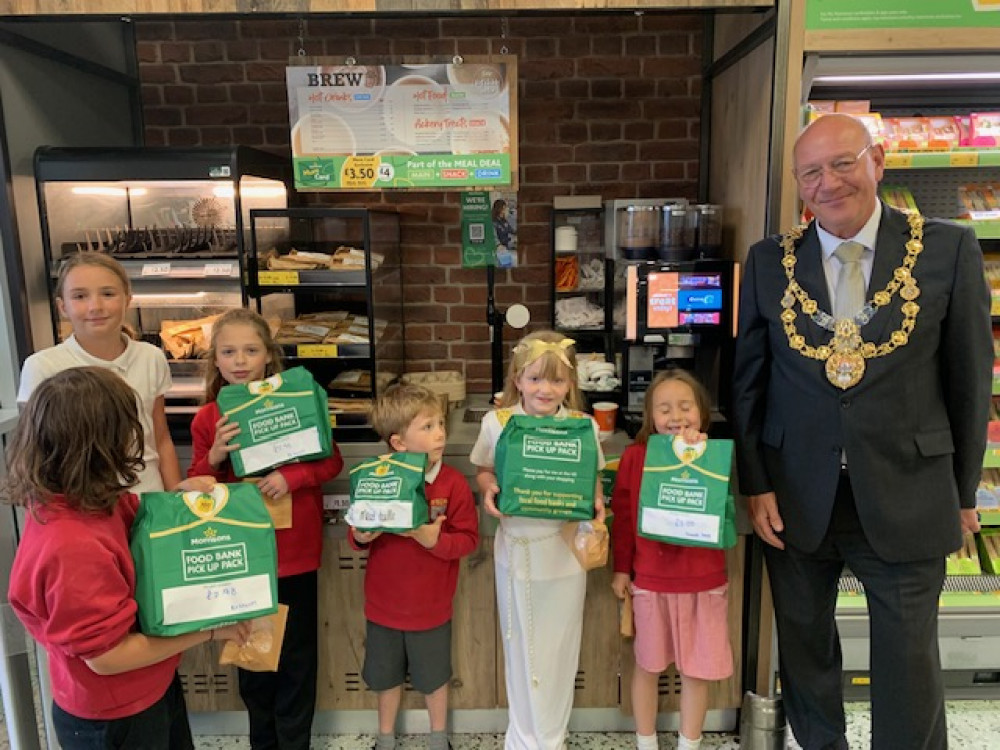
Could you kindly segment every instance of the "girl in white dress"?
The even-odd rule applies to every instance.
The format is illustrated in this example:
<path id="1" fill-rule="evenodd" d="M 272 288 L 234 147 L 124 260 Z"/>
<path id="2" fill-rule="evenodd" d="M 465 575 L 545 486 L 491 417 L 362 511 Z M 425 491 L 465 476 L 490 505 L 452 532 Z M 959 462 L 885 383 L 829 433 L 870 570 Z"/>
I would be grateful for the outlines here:
<path id="1" fill-rule="evenodd" d="M 577 384 L 574 342 L 553 331 L 539 331 L 525 337 L 513 350 L 501 408 L 486 414 L 469 460 L 477 467 L 477 482 L 487 512 L 500 519 L 494 552 L 498 606 L 503 645 L 509 720 L 505 738 L 505 750 L 561 750 L 565 745 L 580 651 L 586 579 L 585 573 L 559 532 L 563 521 L 501 515 L 495 501 L 500 490 L 493 466 L 497 441 L 511 415 L 554 416 L 580 416 L 582 401 Z M 597 519 L 604 519 L 604 503 L 599 481 L 595 487 L 594 504 Z M 598 426 L 593 422 L 599 469 L 604 463 L 598 440 Z"/>

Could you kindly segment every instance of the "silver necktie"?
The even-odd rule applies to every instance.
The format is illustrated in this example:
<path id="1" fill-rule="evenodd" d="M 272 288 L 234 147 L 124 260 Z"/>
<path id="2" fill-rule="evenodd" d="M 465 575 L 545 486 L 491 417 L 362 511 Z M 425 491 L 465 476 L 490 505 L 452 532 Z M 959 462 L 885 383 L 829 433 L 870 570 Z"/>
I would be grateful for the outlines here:
<path id="1" fill-rule="evenodd" d="M 837 280 L 834 298 L 834 315 L 835 319 L 853 318 L 861 309 L 865 301 L 866 285 L 860 259 L 864 249 L 864 245 L 851 241 L 840 244 L 834 253 L 841 265 Z"/>

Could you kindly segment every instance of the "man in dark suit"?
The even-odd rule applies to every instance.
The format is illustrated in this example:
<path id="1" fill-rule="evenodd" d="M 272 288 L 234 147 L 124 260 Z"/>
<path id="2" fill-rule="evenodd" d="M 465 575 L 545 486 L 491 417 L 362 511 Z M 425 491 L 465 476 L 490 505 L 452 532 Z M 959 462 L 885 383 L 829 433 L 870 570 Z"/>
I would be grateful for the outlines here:
<path id="1" fill-rule="evenodd" d="M 946 748 L 947 738 L 937 636 L 938 598 L 944 581 L 945 555 L 961 546 L 963 531 L 978 531 L 975 497 L 985 447 L 993 355 L 989 301 L 980 248 L 970 228 L 904 214 L 879 202 L 876 188 L 884 171 L 884 152 L 859 120 L 845 115 L 827 115 L 803 130 L 794 147 L 794 171 L 801 198 L 817 219 L 802 230 L 761 241 L 750 249 L 743 280 L 734 371 L 734 407 L 739 475 L 756 533 L 762 538 L 775 605 L 782 693 L 794 735 L 804 749 L 846 748 L 840 645 L 834 617 L 838 581 L 845 564 L 864 586 L 870 620 L 872 747 L 878 750 Z"/>

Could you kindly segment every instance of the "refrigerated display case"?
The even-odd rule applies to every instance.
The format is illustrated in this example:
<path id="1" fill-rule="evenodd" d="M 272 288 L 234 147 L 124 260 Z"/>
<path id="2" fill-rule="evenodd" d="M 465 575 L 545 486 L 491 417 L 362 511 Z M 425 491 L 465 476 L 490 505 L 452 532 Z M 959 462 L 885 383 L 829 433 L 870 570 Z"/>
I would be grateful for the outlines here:
<path id="1" fill-rule="evenodd" d="M 199 358 L 205 348 L 213 318 L 226 309 L 245 305 L 244 265 L 249 243 L 249 211 L 259 207 L 287 206 L 287 161 L 271 154 L 244 147 L 175 149 L 169 148 L 40 148 L 35 153 L 35 173 L 53 330 L 57 343 L 69 333 L 68 325 L 61 319 L 54 299 L 55 283 L 62 259 L 81 251 L 108 253 L 124 266 L 131 281 L 133 296 L 126 322 L 138 337 L 163 347 L 169 362 L 174 386 L 166 397 L 167 415 L 180 440 L 187 441 L 187 423 L 204 391 Z"/>
<path id="2" fill-rule="evenodd" d="M 251 237 L 248 271 L 249 291 L 258 309 L 277 331 L 276 340 L 283 348 L 287 364 L 303 364 L 328 391 L 331 422 L 337 441 L 378 440 L 371 427 L 369 413 L 373 400 L 385 386 L 404 371 L 405 353 L 398 213 L 367 209 L 301 208 L 282 210 L 252 210 L 250 215 Z"/>

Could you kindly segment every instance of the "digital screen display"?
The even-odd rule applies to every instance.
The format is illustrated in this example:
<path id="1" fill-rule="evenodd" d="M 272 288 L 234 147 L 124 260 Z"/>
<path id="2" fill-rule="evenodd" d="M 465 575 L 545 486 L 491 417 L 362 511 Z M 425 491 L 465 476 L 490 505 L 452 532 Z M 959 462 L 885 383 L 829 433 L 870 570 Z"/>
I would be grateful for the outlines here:
<path id="1" fill-rule="evenodd" d="M 674 328 L 680 325 L 721 325 L 723 302 L 722 275 L 717 273 L 688 273 L 672 271 L 650 272 L 647 276 L 647 319 L 646 324 L 649 329 L 663 329 Z"/>

